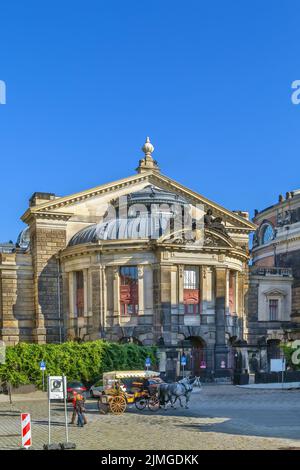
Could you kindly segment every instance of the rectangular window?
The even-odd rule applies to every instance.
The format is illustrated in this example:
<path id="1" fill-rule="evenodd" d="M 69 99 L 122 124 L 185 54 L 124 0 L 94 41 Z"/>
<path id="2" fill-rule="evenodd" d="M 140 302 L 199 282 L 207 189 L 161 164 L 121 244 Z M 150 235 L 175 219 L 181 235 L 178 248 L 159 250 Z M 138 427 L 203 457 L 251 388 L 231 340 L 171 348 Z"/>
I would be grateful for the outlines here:
<path id="1" fill-rule="evenodd" d="M 189 315 L 198 314 L 200 311 L 200 301 L 199 278 L 199 268 L 197 267 L 189 266 L 184 269 L 184 312 Z"/>
<path id="2" fill-rule="evenodd" d="M 76 293 L 76 313 L 78 317 L 80 317 L 84 315 L 84 286 L 83 271 L 76 271 L 75 273 Z"/>
<path id="3" fill-rule="evenodd" d="M 121 315 L 138 315 L 138 271 L 136 266 L 125 266 L 120 268 L 120 305 Z"/>
<path id="4" fill-rule="evenodd" d="M 269 317 L 270 321 L 277 321 L 278 319 L 278 299 L 270 299 L 269 302 Z"/>

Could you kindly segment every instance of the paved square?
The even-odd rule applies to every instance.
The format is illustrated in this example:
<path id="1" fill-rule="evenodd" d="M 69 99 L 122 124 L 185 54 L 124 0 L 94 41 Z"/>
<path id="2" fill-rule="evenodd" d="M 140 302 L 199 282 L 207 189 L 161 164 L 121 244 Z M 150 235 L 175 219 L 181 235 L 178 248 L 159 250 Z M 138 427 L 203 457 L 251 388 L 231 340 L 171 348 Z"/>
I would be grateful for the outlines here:
<path id="1" fill-rule="evenodd" d="M 294 447 L 300 447 L 300 390 L 283 391 L 243 389 L 229 385 L 205 385 L 201 391 L 196 390 L 192 395 L 189 410 L 181 408 L 162 410 L 155 413 L 148 411 L 137 411 L 134 407 L 130 407 L 123 416 L 107 415 L 99 415 L 96 400 L 88 400 L 87 407 L 88 424 L 83 428 L 69 427 L 70 441 L 75 442 L 78 449 L 151 449 L 155 450 L 192 449 L 276 449 Z M 38 398 L 29 400 L 20 399 L 11 406 L 7 403 L 0 403 L 0 449 L 17 449 L 20 445 L 20 412 L 30 412 L 32 420 L 33 449 L 40 449 L 48 441 L 47 400 L 40 393 Z M 63 406 L 55 403 L 52 409 L 53 424 L 52 429 L 53 442 L 65 442 Z"/>

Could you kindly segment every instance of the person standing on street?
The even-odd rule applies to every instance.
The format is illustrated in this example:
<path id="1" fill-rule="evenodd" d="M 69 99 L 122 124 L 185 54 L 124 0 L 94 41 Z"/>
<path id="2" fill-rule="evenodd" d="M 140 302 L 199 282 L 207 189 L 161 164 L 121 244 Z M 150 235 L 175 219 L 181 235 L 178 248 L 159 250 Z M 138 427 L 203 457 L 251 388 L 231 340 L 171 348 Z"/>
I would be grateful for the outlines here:
<path id="1" fill-rule="evenodd" d="M 77 415 L 77 426 L 83 427 L 87 422 L 86 418 L 84 414 L 85 409 L 84 402 L 84 398 L 82 395 L 78 394 L 76 396 L 75 408 Z"/>

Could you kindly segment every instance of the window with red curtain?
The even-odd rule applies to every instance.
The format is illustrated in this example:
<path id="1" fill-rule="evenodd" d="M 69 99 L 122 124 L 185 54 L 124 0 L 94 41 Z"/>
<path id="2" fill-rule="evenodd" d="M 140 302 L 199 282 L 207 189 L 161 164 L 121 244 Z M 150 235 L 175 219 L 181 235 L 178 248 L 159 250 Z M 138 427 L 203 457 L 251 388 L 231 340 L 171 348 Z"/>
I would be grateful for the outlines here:
<path id="1" fill-rule="evenodd" d="M 84 287 L 83 272 L 78 270 L 75 274 L 76 284 L 76 308 L 77 316 L 83 316 L 84 314 Z"/>
<path id="2" fill-rule="evenodd" d="M 138 315 L 138 272 L 136 266 L 125 266 L 120 268 L 120 307 L 122 315 Z"/>
<path id="3" fill-rule="evenodd" d="M 184 270 L 184 310 L 185 314 L 192 315 L 200 313 L 200 300 L 199 277 L 199 267 L 187 266 Z"/>

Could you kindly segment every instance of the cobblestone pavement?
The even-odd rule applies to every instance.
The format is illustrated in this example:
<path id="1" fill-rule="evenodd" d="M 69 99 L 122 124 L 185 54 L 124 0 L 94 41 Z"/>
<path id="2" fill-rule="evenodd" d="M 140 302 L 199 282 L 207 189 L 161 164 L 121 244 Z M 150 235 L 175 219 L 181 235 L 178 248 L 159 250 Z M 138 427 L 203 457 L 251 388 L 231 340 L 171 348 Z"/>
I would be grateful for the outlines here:
<path id="1" fill-rule="evenodd" d="M 295 447 L 300 448 L 300 391 L 254 390 L 242 389 L 228 385 L 205 385 L 201 391 L 196 390 L 192 395 L 189 409 L 180 408 L 163 410 L 154 413 L 149 411 L 138 412 L 133 406 L 122 416 L 108 415 L 98 415 L 96 400 L 88 400 L 87 407 L 88 424 L 83 428 L 69 426 L 69 439 L 76 444 L 78 449 L 164 449 L 169 450 L 178 449 L 275 449 Z M 15 449 L 20 447 L 20 412 L 31 412 L 33 443 L 35 449 L 40 449 L 48 441 L 47 400 L 43 399 L 14 401 L 13 406 L 0 401 L 0 449 Z M 56 402 L 52 407 L 52 442 L 65 442 L 64 416 L 62 404 Z"/>

